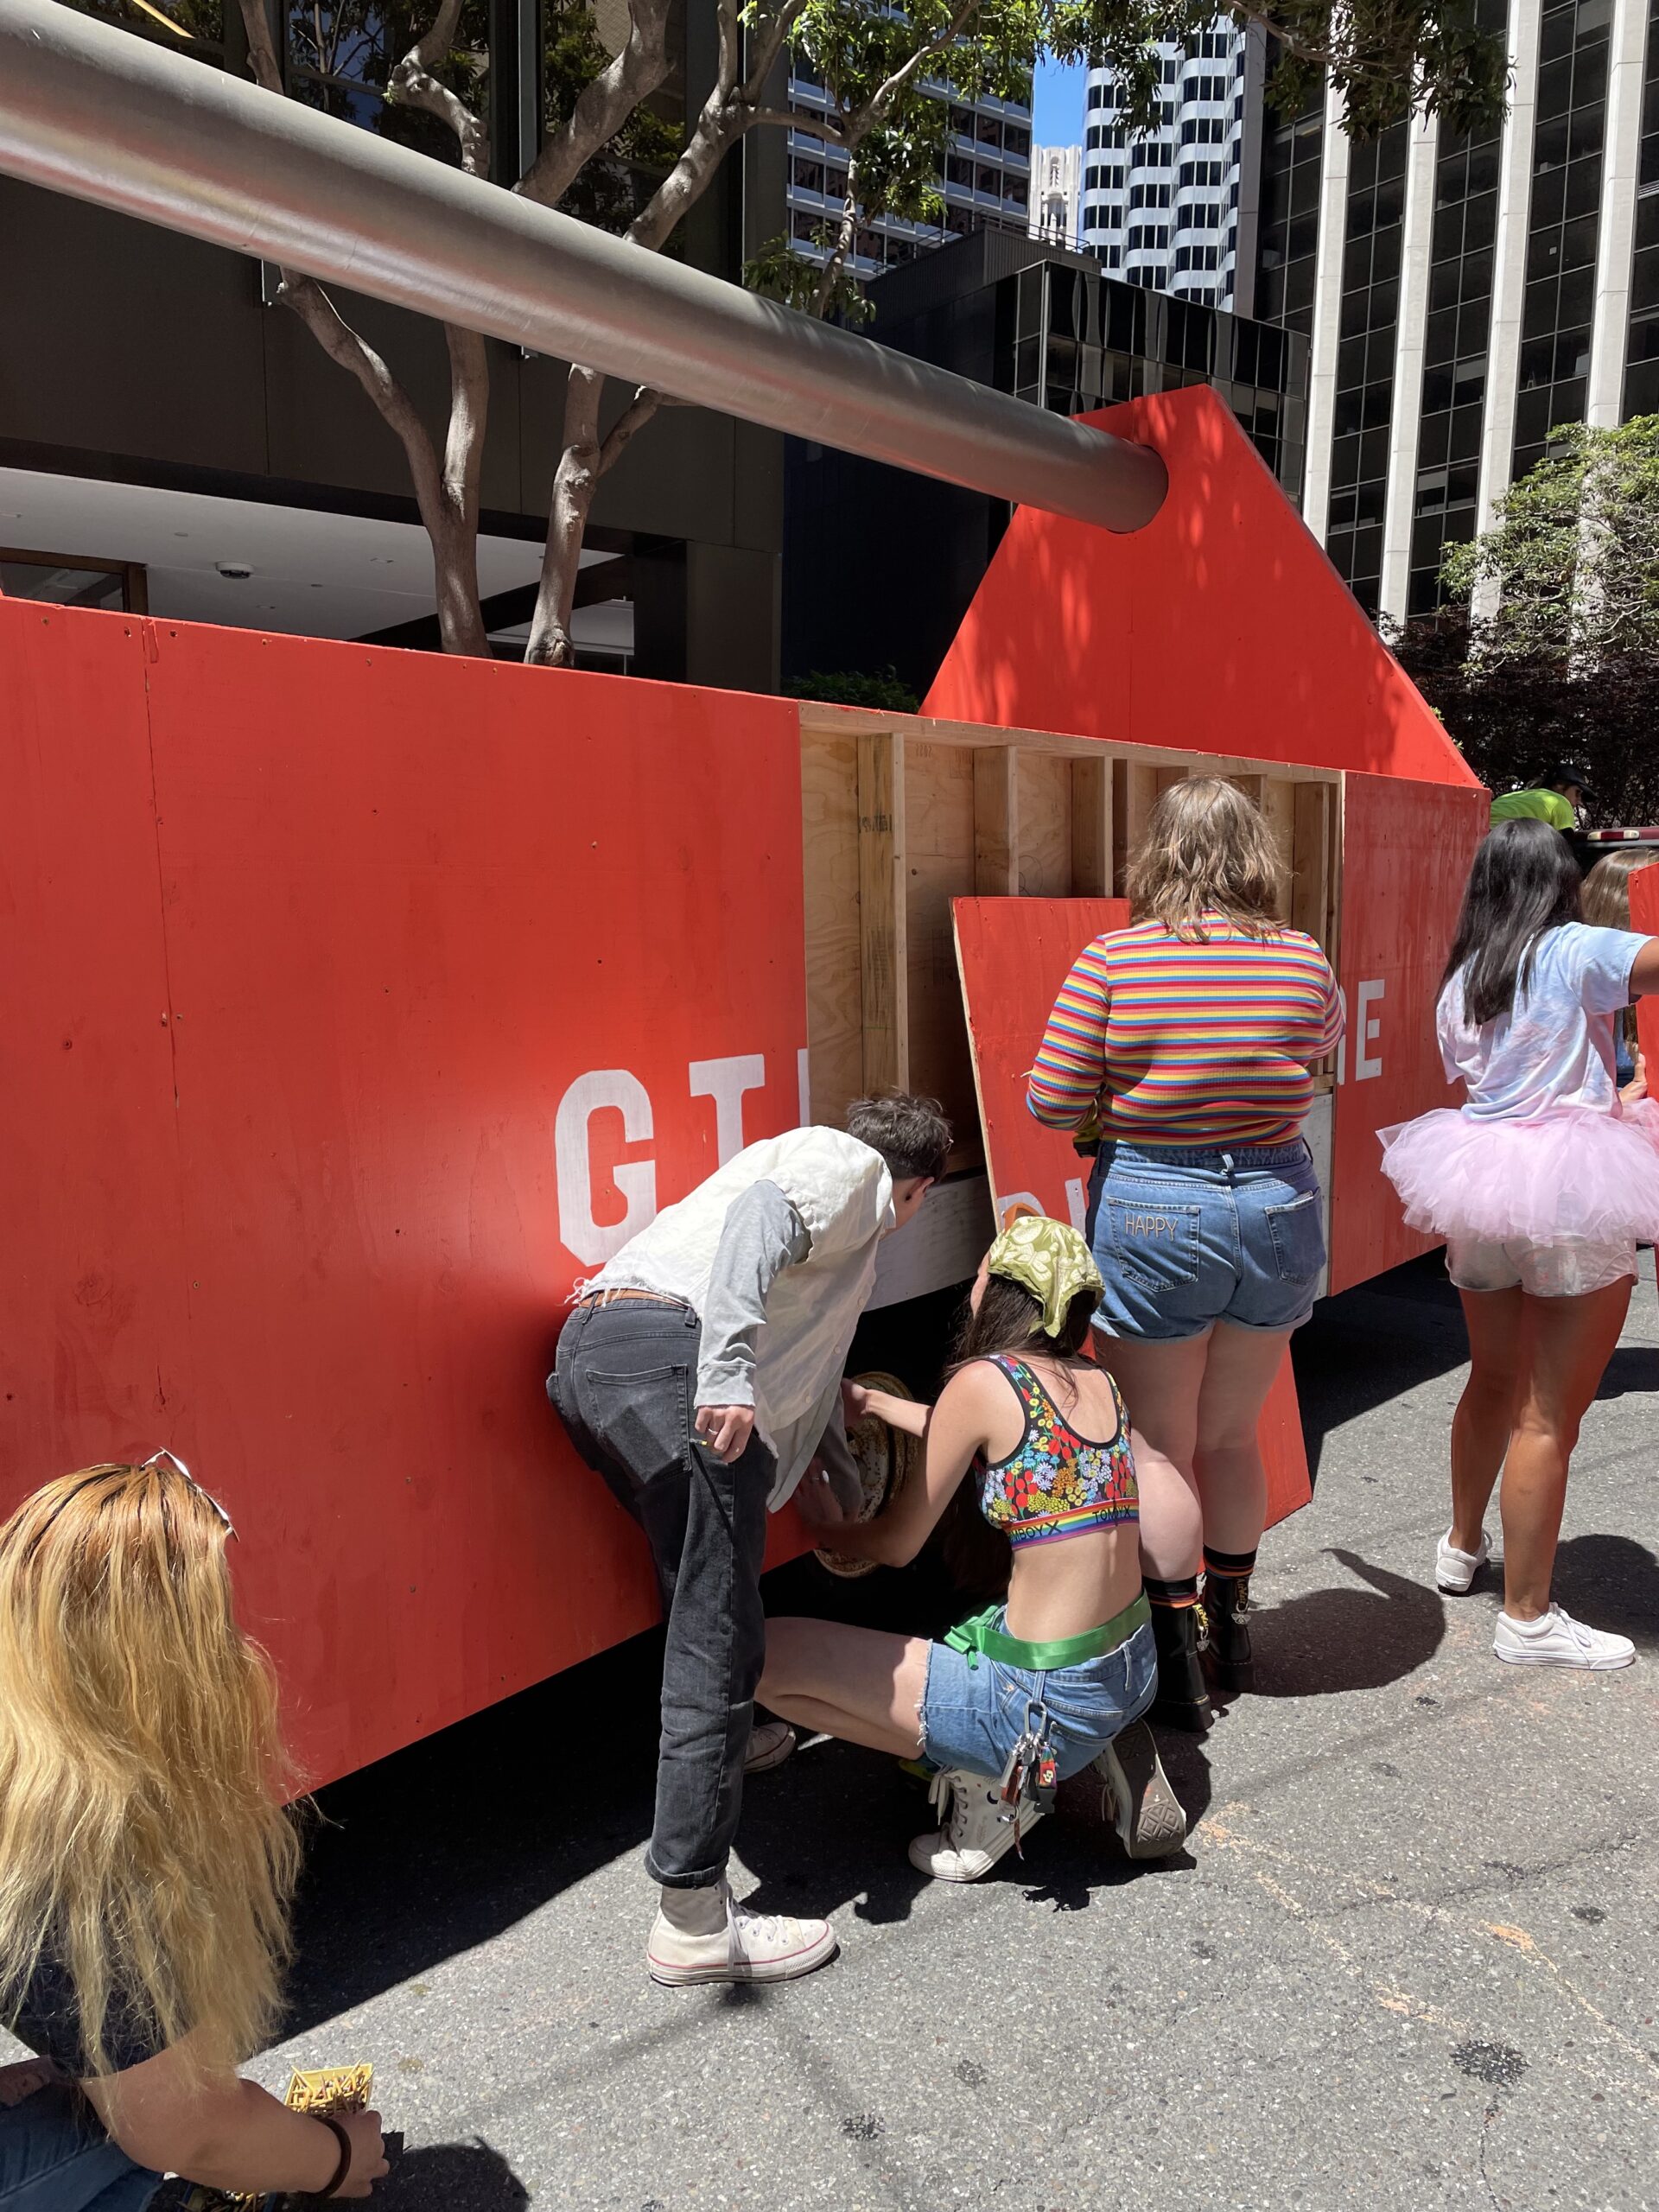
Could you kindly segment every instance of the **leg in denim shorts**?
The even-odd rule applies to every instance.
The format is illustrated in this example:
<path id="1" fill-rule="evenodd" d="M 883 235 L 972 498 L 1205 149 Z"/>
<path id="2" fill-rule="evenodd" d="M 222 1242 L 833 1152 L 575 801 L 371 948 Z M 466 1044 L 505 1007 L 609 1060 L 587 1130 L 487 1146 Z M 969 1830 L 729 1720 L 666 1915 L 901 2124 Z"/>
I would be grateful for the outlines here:
<path id="1" fill-rule="evenodd" d="M 1119 1142 L 1102 1147 L 1091 1183 L 1092 1245 L 1105 1285 L 1096 1322 L 1109 1335 L 1151 1341 L 1173 1341 L 1201 1335 L 1219 1319 L 1240 1328 L 1274 1332 L 1296 1328 L 1307 1319 L 1326 1255 L 1319 1180 L 1305 1141 L 1277 1147 L 1139 1147 Z"/>
<path id="2" fill-rule="evenodd" d="M 1156 1688 L 1156 1653 L 1151 1627 L 1142 1623 L 1115 1649 L 1072 1667 L 1046 1672 L 1020 1670 L 979 1652 L 965 1654 L 941 1643 L 931 1645 L 920 1715 L 923 1753 L 934 1765 L 999 1778 L 1028 1722 L 1034 1731 L 1045 1715 L 1060 1780 L 1079 1772 L 1150 1705 Z"/>

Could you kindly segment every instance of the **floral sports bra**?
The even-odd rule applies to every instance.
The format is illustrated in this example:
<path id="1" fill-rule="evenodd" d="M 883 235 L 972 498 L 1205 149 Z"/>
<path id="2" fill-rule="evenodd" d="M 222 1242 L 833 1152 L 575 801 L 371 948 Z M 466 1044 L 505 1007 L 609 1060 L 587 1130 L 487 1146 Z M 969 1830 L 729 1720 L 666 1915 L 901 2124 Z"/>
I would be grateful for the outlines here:
<path id="1" fill-rule="evenodd" d="M 998 1354 L 990 1363 L 1006 1376 L 1020 1401 L 1026 1421 L 1024 1436 L 1012 1455 L 995 1464 L 978 1462 L 982 1509 L 988 1523 L 1007 1535 L 1013 1547 L 1069 1537 L 1138 1520 L 1138 1489 L 1128 1438 L 1128 1425 L 1121 1395 L 1109 1376 L 1116 1422 L 1112 1440 L 1104 1443 L 1083 1438 L 1071 1427 L 1033 1371 L 1017 1358 Z"/>

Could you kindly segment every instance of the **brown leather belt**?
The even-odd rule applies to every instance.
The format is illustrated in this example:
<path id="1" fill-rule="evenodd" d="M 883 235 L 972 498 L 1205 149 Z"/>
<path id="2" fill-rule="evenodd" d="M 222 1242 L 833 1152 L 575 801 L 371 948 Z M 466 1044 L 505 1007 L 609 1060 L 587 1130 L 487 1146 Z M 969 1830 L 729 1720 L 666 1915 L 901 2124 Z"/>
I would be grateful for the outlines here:
<path id="1" fill-rule="evenodd" d="M 683 1311 L 691 1310 L 685 1301 L 652 1291 L 633 1287 L 618 1287 L 590 1293 L 578 1301 L 579 1307 L 594 1306 L 602 1308 L 619 1302 L 642 1302 Z"/>

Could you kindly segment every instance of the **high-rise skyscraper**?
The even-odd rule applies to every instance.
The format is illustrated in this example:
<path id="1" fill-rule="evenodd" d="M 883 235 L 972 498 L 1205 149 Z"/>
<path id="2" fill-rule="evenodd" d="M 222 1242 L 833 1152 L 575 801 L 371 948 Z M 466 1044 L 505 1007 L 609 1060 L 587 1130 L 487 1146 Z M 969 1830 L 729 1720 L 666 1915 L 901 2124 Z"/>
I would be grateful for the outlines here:
<path id="1" fill-rule="evenodd" d="M 1083 246 L 1132 283 L 1212 304 L 1251 310 L 1247 285 L 1239 284 L 1240 266 L 1253 272 L 1254 240 L 1249 224 L 1258 162 L 1262 41 L 1228 17 L 1217 17 L 1208 29 L 1183 41 L 1166 41 L 1159 47 L 1161 97 L 1157 119 L 1148 130 L 1130 130 L 1122 118 L 1122 92 L 1110 70 L 1090 72 L 1084 154 Z"/>
<path id="2" fill-rule="evenodd" d="M 1571 421 L 1610 427 L 1659 403 L 1659 0 L 1477 0 L 1480 26 L 1506 35 L 1513 73 L 1508 117 L 1491 130 L 1454 137 L 1430 118 L 1395 125 L 1370 145 L 1353 145 L 1340 129 L 1334 105 L 1291 122 L 1270 119 L 1262 156 L 1257 313 L 1310 334 L 1312 348 L 1305 517 L 1367 610 L 1398 619 L 1433 609 L 1444 547 L 1490 527 L 1501 494 L 1545 453 L 1552 428 Z"/>
<path id="3" fill-rule="evenodd" d="M 1031 203 L 1029 229 L 1032 237 L 1074 251 L 1079 244 L 1082 148 L 1075 144 L 1067 146 L 1036 146 L 1033 148 Z"/>
<path id="4" fill-rule="evenodd" d="M 990 98 L 970 101 L 941 81 L 923 86 L 948 111 L 941 192 L 944 205 L 942 223 L 928 226 L 883 215 L 860 225 L 849 267 L 855 276 L 871 277 L 959 237 L 986 229 L 1027 234 L 1031 198 L 1031 106 Z M 796 254 L 819 263 L 826 257 L 822 238 L 839 223 L 845 198 L 846 154 L 812 128 L 830 110 L 828 96 L 804 59 L 791 60 L 788 101 L 799 126 L 791 130 L 786 192 L 789 238 Z"/>

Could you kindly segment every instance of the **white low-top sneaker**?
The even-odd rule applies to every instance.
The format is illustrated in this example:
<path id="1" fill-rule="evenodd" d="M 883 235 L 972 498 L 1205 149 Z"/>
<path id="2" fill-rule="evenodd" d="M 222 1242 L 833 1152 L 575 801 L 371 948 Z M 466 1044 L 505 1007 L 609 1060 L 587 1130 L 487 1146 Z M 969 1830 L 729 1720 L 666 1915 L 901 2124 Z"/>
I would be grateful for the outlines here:
<path id="1" fill-rule="evenodd" d="M 1461 1595 L 1469 1592 L 1477 1573 L 1491 1559 L 1490 1536 L 1483 1530 L 1477 1552 L 1471 1554 L 1452 1546 L 1449 1531 L 1439 1540 L 1436 1560 L 1436 1582 L 1440 1591 Z"/>
<path id="2" fill-rule="evenodd" d="M 981 1878 L 1044 1816 L 1046 1808 L 1023 1800 L 1015 1814 L 1001 1805 L 995 1785 L 982 1775 L 946 1769 L 934 1777 L 931 1796 L 936 1808 L 947 1808 L 942 1829 L 912 1839 L 908 1847 L 908 1857 L 916 1869 L 944 1881 L 969 1882 Z"/>
<path id="3" fill-rule="evenodd" d="M 1109 1813 L 1128 1856 L 1145 1860 L 1163 1856 L 1179 1849 L 1186 1836 L 1185 1815 L 1162 1767 L 1151 1730 L 1142 1722 L 1134 1722 L 1120 1732 L 1094 1760 L 1094 1770 L 1102 1779 Z"/>
<path id="4" fill-rule="evenodd" d="M 652 1980 L 667 1986 L 715 1983 L 757 1983 L 785 1980 L 809 1974 L 834 1957 L 838 1943 L 831 1925 L 825 1921 L 750 1913 L 726 1895 L 726 1926 L 707 1936 L 677 1930 L 659 1910 L 648 1944 L 647 1962 Z"/>
<path id="5" fill-rule="evenodd" d="M 1547 1613 L 1534 1622 L 1517 1621 L 1503 1611 L 1497 1616 L 1493 1649 L 1498 1660 L 1518 1665 L 1571 1667 L 1608 1671 L 1631 1664 L 1636 1650 L 1630 1638 L 1592 1629 L 1569 1616 L 1559 1604 L 1553 1604 Z"/>
<path id="6" fill-rule="evenodd" d="M 797 1747 L 797 1735 L 791 1725 L 780 1719 L 756 1721 L 753 1727 L 744 1763 L 746 1775 L 769 1770 L 779 1765 L 790 1758 Z"/>

